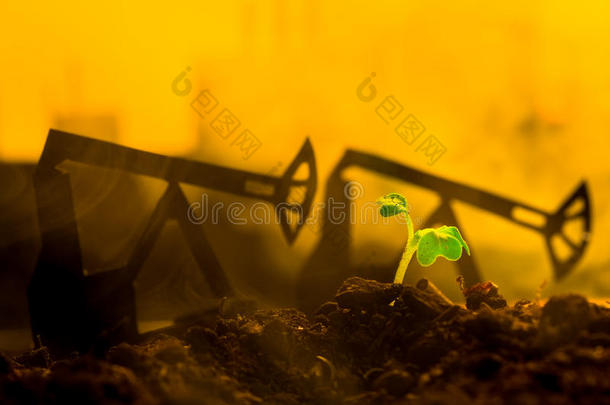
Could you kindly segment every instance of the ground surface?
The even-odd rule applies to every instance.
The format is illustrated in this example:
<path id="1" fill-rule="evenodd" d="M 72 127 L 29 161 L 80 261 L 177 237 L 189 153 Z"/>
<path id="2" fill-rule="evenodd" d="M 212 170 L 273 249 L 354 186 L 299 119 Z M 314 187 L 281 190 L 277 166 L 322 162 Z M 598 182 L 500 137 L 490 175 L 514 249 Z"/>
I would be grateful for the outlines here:
<path id="1" fill-rule="evenodd" d="M 542 307 L 535 302 L 521 301 L 508 307 L 491 284 L 468 292 L 468 309 L 453 305 L 429 286 L 403 286 L 380 283 L 355 277 L 347 280 L 334 298 L 309 317 L 294 309 L 262 310 L 198 321 L 189 327 L 158 334 L 139 344 L 122 344 L 109 350 L 103 360 L 84 355 L 54 362 L 44 348 L 14 358 L 0 357 L 0 396 L 3 404 L 202 404 L 386 404 L 610 404 L 610 310 L 588 302 L 581 296 L 571 295 L 550 298 Z"/>

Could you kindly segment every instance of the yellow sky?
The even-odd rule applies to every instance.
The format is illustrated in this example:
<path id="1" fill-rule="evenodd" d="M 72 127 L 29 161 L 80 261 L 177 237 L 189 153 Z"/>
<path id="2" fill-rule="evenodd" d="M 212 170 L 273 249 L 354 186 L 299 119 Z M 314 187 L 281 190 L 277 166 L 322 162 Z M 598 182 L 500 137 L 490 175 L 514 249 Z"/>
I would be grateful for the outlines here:
<path id="1" fill-rule="evenodd" d="M 559 1 L 464 2 L 384 1 L 324 2 L 319 0 L 188 1 L 163 5 L 112 0 L 95 7 L 83 2 L 3 2 L 0 6 L 0 159 L 7 161 L 37 161 L 48 130 L 66 118 L 86 117 L 65 129 L 100 138 L 112 138 L 87 124 L 87 117 L 109 116 L 116 118 L 119 144 L 172 155 L 188 155 L 197 159 L 266 173 L 280 161 L 286 166 L 308 134 L 316 151 L 321 185 L 345 148 L 353 147 L 396 160 L 440 176 L 458 180 L 553 211 L 582 178 L 589 181 L 593 195 L 595 232 L 579 274 L 585 280 L 608 283 L 608 277 L 587 276 L 587 269 L 609 262 L 603 230 L 610 222 L 608 211 L 610 99 L 610 3 L 602 1 L 577 2 Z M 448 148 L 446 154 L 432 168 L 423 156 L 407 145 L 375 114 L 376 103 L 364 103 L 356 97 L 356 86 L 372 72 L 376 74 L 374 82 L 381 96 L 392 95 Z M 230 143 L 215 135 L 189 105 L 197 93 L 206 88 L 262 141 L 263 147 L 247 161 Z M 465 208 L 464 215 L 476 218 L 469 232 L 494 249 L 484 224 L 499 233 L 505 227 Z M 170 89 L 173 79 L 189 66 L 193 92 L 179 97 Z M 515 236 L 514 249 L 539 249 L 526 237 Z M 528 291 L 549 275 L 546 269 L 526 283 Z M 310 253 L 313 240 L 302 238 L 300 259 Z M 379 234 L 364 232 L 361 239 L 378 238 Z M 488 260 L 503 260 L 503 256 L 490 254 Z M 506 278 L 490 270 L 490 277 Z"/>

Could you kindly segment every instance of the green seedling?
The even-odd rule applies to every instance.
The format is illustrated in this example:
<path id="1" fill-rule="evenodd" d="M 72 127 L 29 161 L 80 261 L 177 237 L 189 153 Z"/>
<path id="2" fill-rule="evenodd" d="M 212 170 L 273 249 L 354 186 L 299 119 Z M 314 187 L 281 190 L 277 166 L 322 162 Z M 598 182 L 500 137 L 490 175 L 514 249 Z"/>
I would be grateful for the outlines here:
<path id="1" fill-rule="evenodd" d="M 398 193 L 390 193 L 379 198 L 377 202 L 380 206 L 380 212 L 383 217 L 389 217 L 402 214 L 405 216 L 408 229 L 408 239 L 395 276 L 394 283 L 402 284 L 408 266 L 414 254 L 417 253 L 417 259 L 420 265 L 426 267 L 431 265 L 435 262 L 437 257 L 441 256 L 451 261 L 458 261 L 461 257 L 463 248 L 470 255 L 469 247 L 463 239 L 457 227 L 453 226 L 442 226 L 438 228 L 426 228 L 414 232 L 412 220 L 409 214 L 409 208 L 405 197 Z"/>

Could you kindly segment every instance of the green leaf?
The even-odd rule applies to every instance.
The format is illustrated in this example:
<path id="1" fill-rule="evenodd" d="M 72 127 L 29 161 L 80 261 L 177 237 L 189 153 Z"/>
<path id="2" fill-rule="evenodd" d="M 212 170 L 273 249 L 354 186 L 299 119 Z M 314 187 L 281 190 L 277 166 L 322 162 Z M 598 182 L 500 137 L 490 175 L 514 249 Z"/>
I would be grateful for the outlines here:
<path id="1" fill-rule="evenodd" d="M 398 193 L 391 193 L 383 196 L 378 199 L 376 203 L 380 205 L 380 212 L 383 217 L 390 217 L 402 213 L 408 214 L 408 207 L 407 202 L 405 197 Z"/>
<path id="2" fill-rule="evenodd" d="M 457 227 L 453 226 L 443 226 L 439 228 L 439 231 L 442 232 L 446 233 L 454 237 L 462 246 L 466 251 L 468 255 L 470 255 L 470 251 L 468 246 L 462 237 Z"/>
<path id="3" fill-rule="evenodd" d="M 435 262 L 437 257 L 441 256 L 451 261 L 457 261 L 462 255 L 462 247 L 466 250 L 467 254 L 470 255 L 469 247 L 463 239 L 458 229 L 454 226 L 442 226 L 436 229 L 430 228 L 417 231 L 413 239 L 418 239 L 413 243 L 417 243 L 417 259 L 420 264 L 426 267 L 431 265 Z"/>

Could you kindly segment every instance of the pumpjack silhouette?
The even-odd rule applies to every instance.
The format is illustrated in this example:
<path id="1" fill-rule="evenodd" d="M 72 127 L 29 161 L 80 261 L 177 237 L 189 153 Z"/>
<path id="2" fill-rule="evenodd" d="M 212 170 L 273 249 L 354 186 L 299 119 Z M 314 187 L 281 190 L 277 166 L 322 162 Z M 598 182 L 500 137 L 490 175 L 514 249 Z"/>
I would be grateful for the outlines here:
<path id="1" fill-rule="evenodd" d="M 336 201 L 335 207 L 345 207 L 346 211 L 353 207 L 346 191 L 349 181 L 343 174 L 348 168 L 355 167 L 365 169 L 378 174 L 425 188 L 438 194 L 440 198 L 440 204 L 421 227 L 430 227 L 436 224 L 449 224 L 458 226 L 466 240 L 468 227 L 461 226 L 451 207 L 451 201 L 461 201 L 475 206 L 539 233 L 544 237 L 550 257 L 555 279 L 559 280 L 566 276 L 583 255 L 587 246 L 591 229 L 591 209 L 587 186 L 584 180 L 575 190 L 559 207 L 555 212 L 547 212 L 536 207 L 463 184 L 444 179 L 387 159 L 367 153 L 350 149 L 346 151 L 331 173 L 327 181 L 325 201 Z M 324 223 L 318 244 L 301 274 L 298 283 L 298 301 L 303 309 L 310 311 L 334 293 L 346 277 L 352 275 L 357 270 L 350 266 L 349 258 L 352 233 L 349 221 L 338 223 Z M 470 256 L 465 254 L 456 264 L 467 285 L 482 281 L 481 274 L 475 263 L 476 247 Z M 576 219 L 583 219 L 583 240 L 577 241 L 570 240 L 563 231 L 564 223 Z M 570 250 L 569 255 L 561 260 L 556 247 L 552 242 L 554 238 L 560 238 Z M 516 216 L 518 210 L 530 213 L 545 220 L 540 224 L 525 221 L 526 215 Z M 350 213 L 346 212 L 342 215 L 334 213 L 344 218 L 351 218 Z M 327 211 L 320 216 L 325 219 L 330 218 Z M 398 253 L 396 263 L 401 259 Z"/>
<path id="2" fill-rule="evenodd" d="M 299 220 L 293 227 L 288 220 L 289 209 L 296 209 L 302 216 L 309 213 L 317 184 L 315 160 L 311 143 L 307 139 L 298 154 L 280 178 L 141 151 L 107 142 L 51 129 L 34 175 L 34 183 L 41 240 L 41 250 L 28 290 L 31 324 L 34 341 L 47 346 L 56 353 L 65 354 L 75 351 L 88 351 L 94 346 L 104 347 L 123 341 L 130 341 L 138 336 L 133 283 L 166 221 L 170 219 L 176 220 L 204 277 L 217 298 L 232 296 L 234 292 L 201 227 L 187 220 L 188 203 L 178 183 L 194 185 L 247 197 L 261 199 L 283 209 L 277 211 L 284 236 L 290 244 L 294 241 L 304 222 Z M 157 204 L 131 256 L 124 265 L 114 269 L 94 273 L 84 269 L 71 189 L 69 173 L 63 173 L 56 167 L 64 161 L 71 161 L 153 177 L 168 181 L 167 188 Z M 304 187 L 305 191 L 303 201 L 299 204 L 287 201 L 291 187 Z M 292 178 L 303 163 L 308 166 L 309 177 L 303 181 Z M 262 194 L 254 190 L 266 190 Z"/>
<path id="3" fill-rule="evenodd" d="M 41 236 L 41 251 L 28 291 L 32 332 L 36 343 L 45 345 L 58 354 L 89 351 L 92 347 L 105 347 L 123 341 L 131 341 L 138 337 L 133 283 L 166 220 L 173 219 L 177 221 L 203 274 L 217 298 L 234 295 L 234 291 L 200 226 L 189 222 L 185 216 L 188 204 L 179 184 L 186 183 L 246 197 L 254 197 L 274 204 L 285 239 L 290 243 L 294 242 L 309 215 L 317 185 L 316 162 L 311 144 L 308 139 L 281 177 L 258 174 L 185 159 L 172 158 L 51 129 L 34 175 L 34 183 Z M 456 199 L 474 205 L 541 234 L 546 240 L 556 280 L 565 277 L 584 254 L 589 237 L 576 241 L 569 239 L 562 231 L 567 220 L 582 219 L 585 236 L 591 232 L 591 209 L 586 183 L 582 183 L 555 211 L 550 213 L 527 204 L 425 173 L 405 165 L 364 152 L 347 150 L 330 175 L 326 184 L 326 201 L 332 198 L 347 210 L 352 206 L 345 190 L 348 183 L 343 177 L 344 170 L 355 166 L 426 188 L 439 194 L 441 203 L 423 226 L 429 226 L 439 223 L 458 225 L 464 235 L 467 229 L 459 225 L 450 203 Z M 127 263 L 114 269 L 92 274 L 84 269 L 69 176 L 56 167 L 66 160 L 154 177 L 168 181 L 168 185 Z M 342 281 L 355 272 L 349 261 L 349 249 L 352 237 L 349 222 L 324 223 L 318 244 L 299 276 L 298 296 L 302 309 L 311 309 L 333 294 Z M 457 266 L 469 285 L 482 280 L 473 256 L 464 256 Z M 516 209 L 528 211 L 544 219 L 543 224 L 529 223 L 515 215 Z M 560 259 L 552 240 L 559 237 L 572 250 L 567 258 Z M 289 202 L 290 190 L 295 187 L 305 190 L 300 203 Z M 302 164 L 308 165 L 308 178 L 300 181 L 294 177 Z M 291 224 L 286 206 L 302 214 L 300 220 Z M 328 241 L 338 239 L 346 242 L 340 250 Z"/>

